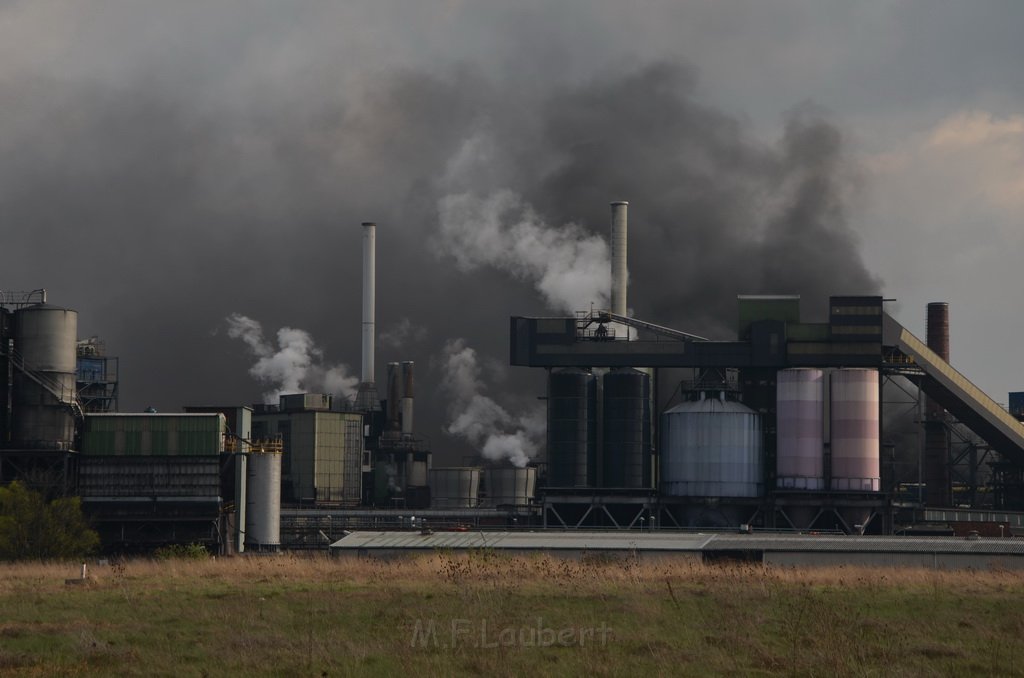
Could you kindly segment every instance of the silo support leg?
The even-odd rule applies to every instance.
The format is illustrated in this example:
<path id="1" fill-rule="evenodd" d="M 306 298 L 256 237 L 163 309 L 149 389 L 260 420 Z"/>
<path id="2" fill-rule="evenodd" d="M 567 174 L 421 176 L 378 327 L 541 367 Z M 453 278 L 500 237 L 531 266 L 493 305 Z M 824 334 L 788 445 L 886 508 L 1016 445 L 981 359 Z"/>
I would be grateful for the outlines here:
<path id="1" fill-rule="evenodd" d="M 645 511 L 648 510 L 647 507 L 642 507 L 634 517 L 630 523 L 628 527 L 631 528 L 635 527 L 637 523 L 643 516 Z"/>
<path id="2" fill-rule="evenodd" d="M 663 525 L 665 524 L 664 520 L 664 516 L 667 515 L 676 528 L 682 528 L 682 526 L 676 519 L 671 510 L 670 510 L 665 507 L 658 508 L 658 513 L 659 523 Z"/>
<path id="3" fill-rule="evenodd" d="M 574 528 L 578 528 L 582 527 L 585 521 L 589 516 L 593 510 L 594 506 L 590 505 L 586 511 L 576 524 Z"/>
<path id="4" fill-rule="evenodd" d="M 602 504 L 601 507 L 604 512 L 612 522 L 616 529 L 621 529 L 621 527 L 610 512 L 608 510 L 606 506 Z"/>
<path id="5" fill-rule="evenodd" d="M 547 519 L 548 511 L 550 511 L 558 521 L 563 528 L 568 528 L 567 524 L 557 511 L 552 505 L 548 505 L 544 513 L 544 527 L 548 527 Z"/>

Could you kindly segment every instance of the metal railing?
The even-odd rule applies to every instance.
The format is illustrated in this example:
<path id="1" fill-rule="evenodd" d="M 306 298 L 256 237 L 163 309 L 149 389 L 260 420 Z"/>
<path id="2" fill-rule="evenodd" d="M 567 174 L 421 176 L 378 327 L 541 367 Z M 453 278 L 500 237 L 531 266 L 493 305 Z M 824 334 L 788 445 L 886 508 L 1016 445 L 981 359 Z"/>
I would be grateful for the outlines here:
<path id="1" fill-rule="evenodd" d="M 24 306 L 46 303 L 47 298 L 45 289 L 37 289 L 28 292 L 22 291 L 10 291 L 0 290 L 0 306 L 8 306 L 17 308 Z"/>

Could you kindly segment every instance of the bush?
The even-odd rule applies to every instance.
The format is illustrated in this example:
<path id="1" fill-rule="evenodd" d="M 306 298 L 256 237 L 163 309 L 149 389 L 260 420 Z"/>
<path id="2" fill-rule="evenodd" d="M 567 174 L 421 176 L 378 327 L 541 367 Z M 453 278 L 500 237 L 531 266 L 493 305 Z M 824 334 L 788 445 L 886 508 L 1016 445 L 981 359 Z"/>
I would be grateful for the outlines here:
<path id="1" fill-rule="evenodd" d="M 0 560 L 77 559 L 94 551 L 99 545 L 99 536 L 88 525 L 82 512 L 79 497 L 58 498 L 48 502 L 43 495 L 28 488 L 16 480 L 6 487 L 0 487 Z"/>
<path id="2" fill-rule="evenodd" d="M 209 557 L 209 553 L 204 545 L 197 543 L 191 543 L 186 545 L 180 544 L 169 545 L 164 547 L 158 548 L 153 555 L 157 560 L 178 559 L 202 560 Z"/>

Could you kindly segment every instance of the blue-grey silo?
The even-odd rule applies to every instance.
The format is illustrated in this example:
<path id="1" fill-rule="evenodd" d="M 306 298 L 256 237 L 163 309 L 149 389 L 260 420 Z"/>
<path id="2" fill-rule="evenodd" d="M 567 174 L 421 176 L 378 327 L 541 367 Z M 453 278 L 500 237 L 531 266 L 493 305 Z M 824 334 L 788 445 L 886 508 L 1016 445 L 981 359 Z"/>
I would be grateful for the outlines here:
<path id="1" fill-rule="evenodd" d="M 615 368 L 603 376 L 603 414 L 602 473 L 601 486 L 608 488 L 650 488 L 652 484 L 651 461 L 651 380 L 648 374 L 632 368 Z"/>
<path id="2" fill-rule="evenodd" d="M 547 436 L 548 474 L 547 485 L 551 487 L 594 487 L 596 478 L 597 436 L 597 378 L 589 372 L 575 367 L 551 370 L 548 380 Z"/>
<path id="3" fill-rule="evenodd" d="M 721 497 L 756 497 L 763 495 L 762 433 L 759 414 L 741 403 L 721 398 L 706 398 L 702 392 L 700 400 L 684 402 L 666 411 L 662 416 L 660 459 L 661 463 L 661 489 L 663 494 L 673 496 Z"/>

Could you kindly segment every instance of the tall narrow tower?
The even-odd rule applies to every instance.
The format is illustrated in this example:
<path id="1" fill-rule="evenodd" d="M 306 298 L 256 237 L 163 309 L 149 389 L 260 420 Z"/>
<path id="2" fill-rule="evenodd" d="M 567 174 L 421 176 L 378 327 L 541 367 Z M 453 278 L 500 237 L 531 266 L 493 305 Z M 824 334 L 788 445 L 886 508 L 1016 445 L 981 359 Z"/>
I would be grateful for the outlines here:
<path id="1" fill-rule="evenodd" d="M 627 316 L 627 294 L 628 278 L 627 253 L 628 231 L 628 201 L 611 202 L 611 306 L 610 311 L 616 315 Z"/>
<path id="2" fill-rule="evenodd" d="M 376 224 L 371 222 L 362 223 L 363 230 L 362 331 L 362 364 L 361 380 L 356 397 L 356 408 L 363 411 L 379 410 L 380 406 L 375 383 L 374 367 L 375 351 L 375 236 Z"/>
<path id="3" fill-rule="evenodd" d="M 927 505 L 944 507 L 953 505 L 950 464 L 951 460 L 950 451 L 951 443 L 946 414 L 941 405 L 927 397 L 925 404 L 925 444 L 924 477 L 926 489 L 925 501 Z M 949 326 L 949 308 L 946 302 L 932 302 L 927 305 L 926 339 L 928 347 L 947 363 L 950 359 Z"/>

